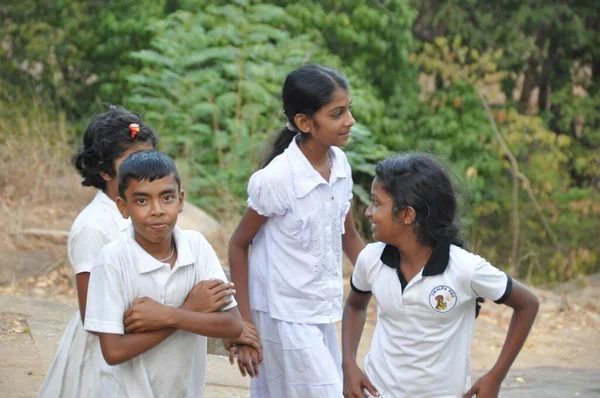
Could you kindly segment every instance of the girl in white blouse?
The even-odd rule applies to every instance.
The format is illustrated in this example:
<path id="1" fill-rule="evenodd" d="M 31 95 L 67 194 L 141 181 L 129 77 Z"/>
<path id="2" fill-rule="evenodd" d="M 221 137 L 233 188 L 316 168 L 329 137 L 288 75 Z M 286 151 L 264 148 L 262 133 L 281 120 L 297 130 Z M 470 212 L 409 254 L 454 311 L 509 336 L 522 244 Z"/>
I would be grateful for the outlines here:
<path id="1" fill-rule="evenodd" d="M 154 148 L 157 143 L 157 136 L 154 130 L 142 122 L 140 115 L 131 112 L 120 106 L 110 106 L 108 111 L 94 116 L 87 127 L 83 137 L 83 144 L 73 158 L 73 162 L 82 179 L 82 185 L 97 188 L 97 194 L 89 205 L 78 215 L 71 228 L 68 240 L 68 256 L 75 273 L 80 311 L 74 314 L 63 335 L 54 360 L 39 393 L 39 397 L 80 397 L 91 396 L 97 387 L 100 352 L 98 340 L 96 336 L 85 331 L 82 324 L 85 314 L 89 276 L 94 258 L 103 246 L 117 238 L 129 225 L 130 221 L 122 217 L 114 201 L 118 195 L 118 184 L 117 171 L 121 163 L 129 154 L 141 150 Z"/>
<path id="2" fill-rule="evenodd" d="M 248 207 L 231 239 L 229 253 L 232 280 L 236 286 L 239 309 L 246 329 L 258 329 L 264 349 L 259 351 L 236 343 L 230 350 L 231 358 L 237 353 L 240 372 L 251 376 L 251 397 L 342 397 L 341 359 L 335 325 L 341 318 L 343 290 L 342 267 L 342 249 L 353 264 L 364 245 L 355 228 L 350 205 L 352 194 L 351 170 L 344 152 L 338 148 L 348 145 L 351 127 L 356 123 L 351 113 L 351 101 L 347 80 L 336 71 L 317 65 L 306 65 L 290 73 L 285 80 L 282 95 L 284 111 L 288 121 L 276 140 L 272 152 L 261 169 L 251 176 L 248 188 Z"/>

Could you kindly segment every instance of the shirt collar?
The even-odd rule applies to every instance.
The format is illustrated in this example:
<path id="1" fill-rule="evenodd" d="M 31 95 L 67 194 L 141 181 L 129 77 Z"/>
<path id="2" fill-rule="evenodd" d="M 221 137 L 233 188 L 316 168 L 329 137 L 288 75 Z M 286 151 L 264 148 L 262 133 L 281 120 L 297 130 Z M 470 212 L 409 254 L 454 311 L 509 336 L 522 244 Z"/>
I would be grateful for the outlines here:
<path id="1" fill-rule="evenodd" d="M 298 146 L 297 142 L 298 134 L 294 138 L 288 147 L 285 151 L 292 173 L 292 181 L 296 198 L 302 198 L 312 191 L 316 187 L 321 184 L 327 184 L 327 182 L 314 168 Z M 339 178 L 347 178 L 343 161 L 335 152 L 331 147 L 329 153 L 332 163 L 332 167 L 330 179 L 330 184 L 332 184 Z"/>
<path id="2" fill-rule="evenodd" d="M 125 231 L 131 223 L 129 218 L 123 218 L 115 202 L 106 195 L 102 190 L 98 190 L 96 196 L 92 199 L 108 210 L 113 216 L 112 218 L 115 222 L 119 231 Z"/>
<path id="3" fill-rule="evenodd" d="M 450 242 L 446 240 L 441 240 L 434 246 L 433 251 L 422 272 L 422 277 L 439 275 L 445 272 L 449 262 L 450 250 Z M 386 244 L 380 258 L 385 265 L 397 270 L 400 263 L 400 254 L 397 248 L 392 245 Z"/>
<path id="4" fill-rule="evenodd" d="M 162 263 L 152 256 L 139 245 L 135 239 L 134 228 L 131 223 L 127 230 L 127 235 L 133 249 L 135 266 L 136 266 L 140 274 L 150 272 L 158 269 L 164 266 L 165 263 Z M 189 242 L 184 233 L 178 226 L 175 226 L 173 230 L 173 235 L 175 242 L 177 253 L 177 259 L 172 270 L 181 267 L 195 264 L 195 257 Z"/>

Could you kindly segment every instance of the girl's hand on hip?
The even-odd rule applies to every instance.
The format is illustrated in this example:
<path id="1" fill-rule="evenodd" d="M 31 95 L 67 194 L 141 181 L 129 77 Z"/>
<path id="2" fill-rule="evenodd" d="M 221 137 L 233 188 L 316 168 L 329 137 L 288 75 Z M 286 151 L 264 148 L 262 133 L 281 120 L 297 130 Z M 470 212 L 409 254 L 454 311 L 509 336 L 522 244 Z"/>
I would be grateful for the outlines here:
<path id="1" fill-rule="evenodd" d="M 124 324 L 126 333 L 150 331 L 168 327 L 168 320 L 171 308 L 160 304 L 154 300 L 147 297 L 134 299 L 132 306 L 124 313 Z"/>
<path id="2" fill-rule="evenodd" d="M 463 398 L 470 398 L 474 395 L 478 398 L 498 398 L 502 380 L 500 380 L 493 375 L 489 373 L 487 373 L 479 379 L 477 381 L 466 394 L 464 394 Z"/>
<path id="3" fill-rule="evenodd" d="M 366 389 L 372 396 L 377 397 L 381 396 L 378 392 L 354 361 L 349 364 L 343 366 L 344 391 L 343 389 L 344 398 L 364 398 L 365 396 L 362 389 Z"/>

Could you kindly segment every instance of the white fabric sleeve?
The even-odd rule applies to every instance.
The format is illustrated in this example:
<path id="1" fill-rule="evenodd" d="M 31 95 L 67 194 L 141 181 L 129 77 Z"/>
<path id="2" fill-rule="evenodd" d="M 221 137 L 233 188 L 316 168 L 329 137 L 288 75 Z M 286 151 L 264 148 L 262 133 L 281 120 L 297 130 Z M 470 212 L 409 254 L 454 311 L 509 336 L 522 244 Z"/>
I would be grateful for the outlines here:
<path id="1" fill-rule="evenodd" d="M 346 201 L 342 205 L 341 217 L 342 225 L 342 235 L 346 234 L 345 233 L 345 223 L 347 215 L 351 210 L 351 201 L 353 197 L 353 184 L 352 173 L 351 168 L 348 162 L 344 152 L 340 150 L 341 156 L 343 156 L 344 166 L 345 171 L 347 176 L 345 184 L 345 197 Z"/>
<path id="2" fill-rule="evenodd" d="M 127 308 L 124 291 L 123 278 L 119 269 L 112 265 L 104 263 L 94 267 L 91 272 L 89 283 L 84 327 L 86 331 L 124 335 L 124 330 L 123 317 Z"/>
<path id="3" fill-rule="evenodd" d="M 69 237 L 68 246 L 68 253 L 70 261 L 75 273 L 90 272 L 94 265 L 94 259 L 100 252 L 103 246 L 111 242 L 109 236 L 92 226 L 86 226 L 73 235 Z"/>
<path id="4" fill-rule="evenodd" d="M 474 270 L 471 280 L 471 288 L 476 296 L 486 298 L 494 301 L 499 304 L 504 302 L 509 297 L 512 290 L 512 278 L 502 271 L 493 266 L 484 259 L 480 259 Z"/>
<path id="5" fill-rule="evenodd" d="M 221 280 L 227 283 L 228 280 L 218 258 L 213 248 L 207 240 L 199 234 L 198 235 L 201 239 L 199 245 L 201 256 L 203 256 L 198 263 L 199 267 L 204 266 L 204 280 L 215 279 Z M 232 308 L 236 307 L 237 303 L 234 297 L 228 297 L 232 299 L 231 303 L 221 308 L 221 311 L 225 311 Z"/>
<path id="6" fill-rule="evenodd" d="M 350 281 L 351 289 L 355 292 L 360 294 L 364 294 L 371 293 L 371 284 L 368 278 L 368 274 L 366 257 L 367 257 L 366 249 L 363 249 L 359 255 L 357 259 L 355 267 L 351 276 Z"/>
<path id="7" fill-rule="evenodd" d="M 273 177 L 268 174 L 269 170 L 263 169 L 253 174 L 250 179 L 248 186 L 248 206 L 262 216 L 269 217 L 285 214 L 287 207 L 284 191 L 285 185 L 277 183 Z"/>
<path id="8" fill-rule="evenodd" d="M 352 172 L 350 164 L 348 162 L 346 156 L 345 159 L 345 167 L 347 175 L 348 186 L 347 191 L 347 201 L 351 201 L 353 197 L 353 183 Z"/>

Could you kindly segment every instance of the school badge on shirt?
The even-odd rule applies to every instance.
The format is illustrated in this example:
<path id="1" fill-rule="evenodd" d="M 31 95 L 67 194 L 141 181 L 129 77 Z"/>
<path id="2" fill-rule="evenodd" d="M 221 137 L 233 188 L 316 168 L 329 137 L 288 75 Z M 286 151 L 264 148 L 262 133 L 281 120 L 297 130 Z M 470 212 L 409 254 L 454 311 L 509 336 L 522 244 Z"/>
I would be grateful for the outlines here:
<path id="1" fill-rule="evenodd" d="M 441 285 L 434 288 L 429 295 L 429 301 L 431 306 L 436 312 L 443 313 L 449 312 L 456 305 L 457 299 L 456 294 L 453 289 L 445 285 Z"/>

